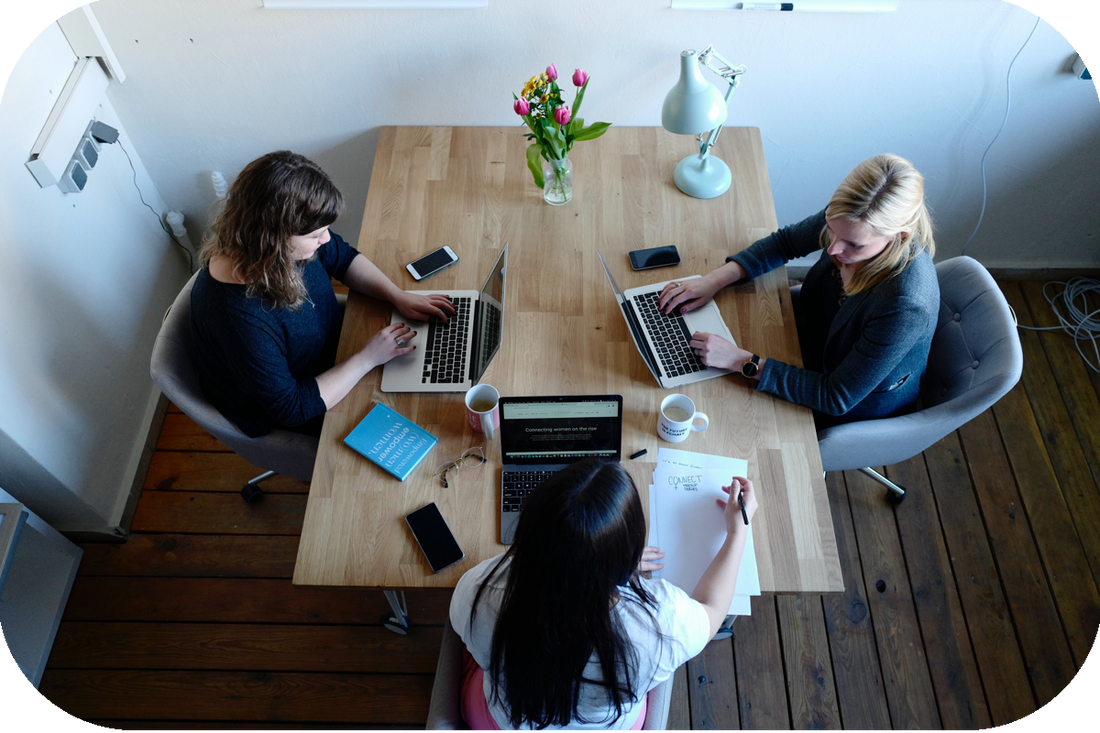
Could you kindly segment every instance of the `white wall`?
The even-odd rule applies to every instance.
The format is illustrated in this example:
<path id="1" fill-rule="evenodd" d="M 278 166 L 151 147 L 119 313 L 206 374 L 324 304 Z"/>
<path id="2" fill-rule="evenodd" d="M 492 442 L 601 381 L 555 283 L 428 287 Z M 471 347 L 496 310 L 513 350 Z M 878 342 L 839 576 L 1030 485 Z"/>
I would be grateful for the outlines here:
<path id="1" fill-rule="evenodd" d="M 208 171 L 235 175 L 246 162 L 271 149 L 292 148 L 314 158 L 336 178 L 349 198 L 348 212 L 336 229 L 356 241 L 379 127 L 392 124 L 512 125 L 511 92 L 553 60 L 566 74 L 579 65 L 593 74 L 584 116 L 625 125 L 658 125 L 662 97 L 677 78 L 679 50 L 713 43 L 730 60 L 750 67 L 732 105 L 731 123 L 762 128 L 779 222 L 790 223 L 821 208 L 847 170 L 869 155 L 889 150 L 909 158 L 923 171 L 938 227 L 941 257 L 957 255 L 977 220 L 981 201 L 980 156 L 1003 120 L 1006 68 L 1035 23 L 1032 13 L 1000 0 L 904 0 L 896 12 L 881 14 L 759 13 L 739 11 L 672 11 L 667 0 L 491 1 L 485 10 L 433 11 L 265 11 L 258 0 L 100 0 L 93 7 L 130 78 L 109 92 L 168 200 L 197 223 L 205 219 L 213 200 Z M 1090 204 L 1100 183 L 1100 109 L 1095 84 L 1074 79 L 1066 67 L 1074 46 L 1047 22 L 1041 23 L 1013 71 L 1013 116 L 988 160 L 990 204 L 983 227 L 969 253 L 995 267 L 1096 266 L 1100 210 Z M 1062 13 L 1060 31 L 1078 34 L 1078 44 L 1098 27 Z M 1043 13 L 1065 4 L 1045 3 Z"/>
<path id="2" fill-rule="evenodd" d="M 76 60 L 60 28 L 52 23 L 31 43 L 7 80 L 0 106 L 0 400 L 0 485 L 59 530 L 106 532 L 118 526 L 159 394 L 149 378 L 149 356 L 162 314 L 184 280 L 186 267 L 153 215 L 139 200 L 131 169 L 118 144 L 104 147 L 83 193 L 65 195 L 57 187 L 41 188 L 25 166 L 29 152 Z M 105 99 L 95 117 L 123 131 L 121 141 L 130 151 L 146 201 L 159 210 L 165 207 L 110 102 Z"/>

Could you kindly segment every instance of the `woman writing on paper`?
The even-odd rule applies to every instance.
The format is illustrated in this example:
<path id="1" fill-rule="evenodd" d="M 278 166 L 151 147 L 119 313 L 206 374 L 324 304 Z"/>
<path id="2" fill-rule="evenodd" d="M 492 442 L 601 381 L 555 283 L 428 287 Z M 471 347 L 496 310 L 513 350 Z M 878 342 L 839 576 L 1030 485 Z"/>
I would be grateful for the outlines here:
<path id="1" fill-rule="evenodd" d="M 191 293 L 191 326 L 201 386 L 210 402 L 252 438 L 279 428 L 319 435 L 323 414 L 342 399 L 366 372 L 414 348 L 406 345 L 413 331 L 400 322 L 383 328 L 346 361 L 334 363 L 343 316 L 330 281 L 335 277 L 351 289 L 390 302 L 407 319 L 420 320 L 455 312 L 447 297 L 439 295 L 425 296 L 401 290 L 372 263 L 328 229 L 344 208 L 342 195 L 328 176 L 312 161 L 286 150 L 267 154 L 246 166 L 230 188 L 225 206 L 213 225 L 213 235 L 201 252 L 202 267 Z"/>
<path id="2" fill-rule="evenodd" d="M 860 163 L 840 184 L 825 210 L 754 243 L 702 278 L 667 285 L 659 298 L 664 312 L 693 310 L 710 300 L 723 287 L 774 269 L 789 260 L 821 250 L 821 256 L 807 274 L 794 310 L 805 368 L 799 368 L 756 353 L 711 333 L 695 333 L 691 344 L 706 365 L 742 371 L 743 376 L 759 381 L 757 388 L 814 409 L 820 427 L 833 423 L 892 416 L 914 409 L 939 313 L 939 289 L 932 257 L 935 252 L 931 221 L 923 198 L 923 178 L 908 161 L 893 155 L 879 155 Z"/>
<path id="3" fill-rule="evenodd" d="M 640 573 L 662 568 L 660 550 L 645 546 L 646 528 L 641 502 L 631 478 L 619 463 L 586 458 L 555 474 L 526 499 L 511 549 L 478 565 L 461 577 L 451 601 L 450 622 L 468 649 L 462 697 L 462 714 L 472 728 L 579 728 L 638 729 L 644 723 L 645 694 L 672 675 L 679 665 L 698 654 L 715 634 L 729 609 L 748 532 L 736 499 L 740 493 L 750 520 L 758 506 L 751 481 L 736 477 L 725 490 L 732 497 L 713 510 L 724 512 L 727 533 L 721 548 L 690 595 L 665 581 L 645 579 Z"/>

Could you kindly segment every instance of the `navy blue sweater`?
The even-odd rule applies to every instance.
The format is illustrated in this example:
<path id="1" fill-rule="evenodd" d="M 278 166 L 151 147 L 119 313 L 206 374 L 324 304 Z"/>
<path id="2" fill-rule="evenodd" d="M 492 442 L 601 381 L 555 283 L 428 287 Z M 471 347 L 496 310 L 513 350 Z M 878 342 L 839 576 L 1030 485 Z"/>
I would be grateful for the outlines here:
<path id="1" fill-rule="evenodd" d="M 904 271 L 862 293 L 843 299 L 838 270 L 825 250 L 820 250 L 820 234 L 826 223 L 824 210 L 796 224 L 786 227 L 727 258 L 742 265 L 751 279 L 792 259 L 818 251 L 822 254 L 806 276 L 799 297 L 800 343 L 806 368 L 798 368 L 769 357 L 761 371 L 758 389 L 773 393 L 789 401 L 807 406 L 824 416 L 823 424 L 892 416 L 910 411 L 916 404 L 939 312 L 939 287 L 932 259 L 924 250 Z"/>
<path id="2" fill-rule="evenodd" d="M 296 311 L 286 307 L 278 308 L 261 299 L 246 297 L 246 286 L 219 282 L 204 267 L 197 278 L 191 294 L 191 328 L 200 383 L 209 401 L 252 438 L 269 433 L 274 427 L 297 429 L 326 412 L 315 377 L 334 365 L 343 316 L 331 285 L 331 277 L 342 281 L 357 251 L 335 234 L 317 252 L 316 257 L 303 266 L 302 275 L 309 299 Z"/>

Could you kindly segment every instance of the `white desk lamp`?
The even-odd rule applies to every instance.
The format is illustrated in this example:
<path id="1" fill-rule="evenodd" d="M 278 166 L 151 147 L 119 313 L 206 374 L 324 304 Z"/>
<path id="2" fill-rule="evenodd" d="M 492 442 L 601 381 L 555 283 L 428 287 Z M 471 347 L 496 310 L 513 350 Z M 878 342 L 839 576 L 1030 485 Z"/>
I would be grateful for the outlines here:
<path id="1" fill-rule="evenodd" d="M 739 81 L 738 77 L 747 70 L 744 66 L 734 67 L 709 46 L 698 56 L 694 50 L 684 50 L 681 55 L 681 71 L 679 80 L 665 98 L 662 109 L 662 127 L 675 134 L 693 134 L 699 136 L 700 153 L 681 160 L 675 168 L 674 180 L 678 188 L 686 194 L 698 198 L 714 198 L 726 192 L 732 183 L 731 171 L 723 161 L 709 154 L 727 118 L 727 103 Z M 729 86 L 724 98 L 719 90 L 704 78 L 701 71 L 703 64 L 729 82 Z M 701 136 L 708 131 L 709 135 L 704 142 Z"/>

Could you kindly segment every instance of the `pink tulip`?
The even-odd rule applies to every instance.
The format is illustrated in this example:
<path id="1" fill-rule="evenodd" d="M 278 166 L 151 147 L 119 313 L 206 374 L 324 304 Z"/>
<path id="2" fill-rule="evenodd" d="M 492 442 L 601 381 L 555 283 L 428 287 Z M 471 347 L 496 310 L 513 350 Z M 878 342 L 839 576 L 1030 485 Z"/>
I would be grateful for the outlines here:
<path id="1" fill-rule="evenodd" d="M 527 100 L 523 98 L 519 98 L 514 103 L 513 108 L 517 115 L 522 116 L 526 116 L 530 110 L 530 106 Z"/>
<path id="2" fill-rule="evenodd" d="M 558 73 L 554 64 L 552 64 L 547 67 L 546 72 L 549 81 L 554 82 L 558 77 Z"/>
<path id="3" fill-rule="evenodd" d="M 557 107 L 554 114 L 555 120 L 558 124 L 564 126 L 570 121 L 571 115 L 570 108 L 566 105 L 562 105 Z"/>
<path id="4" fill-rule="evenodd" d="M 582 87 L 588 79 L 588 74 L 583 70 L 578 68 L 575 71 L 572 78 L 573 84 L 577 87 Z"/>

